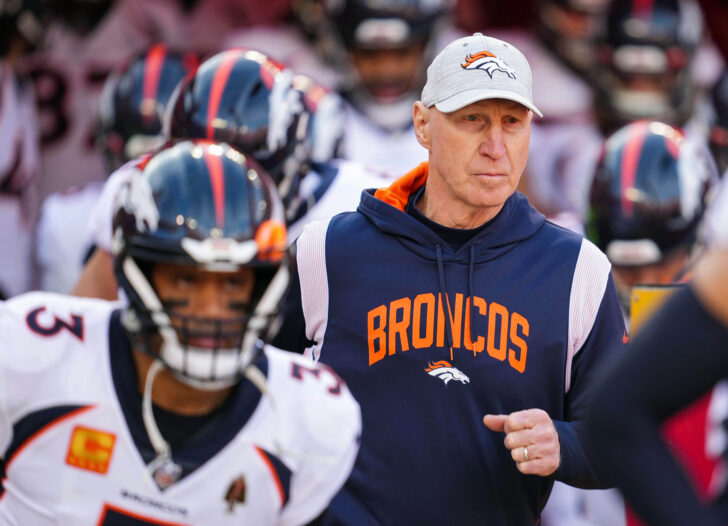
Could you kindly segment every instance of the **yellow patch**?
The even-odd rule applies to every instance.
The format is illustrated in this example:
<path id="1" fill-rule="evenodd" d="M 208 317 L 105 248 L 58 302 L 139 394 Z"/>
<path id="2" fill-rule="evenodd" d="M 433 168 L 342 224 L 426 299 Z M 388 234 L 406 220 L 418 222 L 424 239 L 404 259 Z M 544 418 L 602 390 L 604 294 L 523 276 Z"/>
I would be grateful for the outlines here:
<path id="1" fill-rule="evenodd" d="M 76 426 L 72 435 L 66 459 L 66 464 L 82 469 L 102 474 L 107 472 L 110 462 L 115 442 L 115 435 L 107 432 Z"/>

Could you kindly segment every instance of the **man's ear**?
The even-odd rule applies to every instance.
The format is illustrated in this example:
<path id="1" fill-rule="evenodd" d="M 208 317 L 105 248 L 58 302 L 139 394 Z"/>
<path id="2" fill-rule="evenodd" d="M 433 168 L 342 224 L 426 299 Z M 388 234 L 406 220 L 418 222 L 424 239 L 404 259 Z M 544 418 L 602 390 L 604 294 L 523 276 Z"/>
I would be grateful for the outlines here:
<path id="1" fill-rule="evenodd" d="M 424 105 L 421 101 L 415 101 L 413 108 L 413 121 L 415 134 L 418 141 L 422 146 L 428 150 L 430 150 L 430 134 L 429 125 L 431 114 L 431 110 Z"/>

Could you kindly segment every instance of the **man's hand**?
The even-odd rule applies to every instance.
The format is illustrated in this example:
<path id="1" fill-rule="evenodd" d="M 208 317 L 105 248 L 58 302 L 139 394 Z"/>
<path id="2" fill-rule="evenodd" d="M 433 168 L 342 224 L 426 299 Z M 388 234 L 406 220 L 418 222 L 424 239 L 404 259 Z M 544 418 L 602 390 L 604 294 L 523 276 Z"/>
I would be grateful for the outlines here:
<path id="1" fill-rule="evenodd" d="M 560 444 L 558 435 L 552 420 L 546 412 L 540 409 L 529 409 L 505 415 L 485 415 L 483 421 L 486 427 L 493 431 L 506 433 L 504 444 L 509 449 L 519 471 L 524 474 L 548 476 L 554 473 L 559 466 L 560 460 Z"/>

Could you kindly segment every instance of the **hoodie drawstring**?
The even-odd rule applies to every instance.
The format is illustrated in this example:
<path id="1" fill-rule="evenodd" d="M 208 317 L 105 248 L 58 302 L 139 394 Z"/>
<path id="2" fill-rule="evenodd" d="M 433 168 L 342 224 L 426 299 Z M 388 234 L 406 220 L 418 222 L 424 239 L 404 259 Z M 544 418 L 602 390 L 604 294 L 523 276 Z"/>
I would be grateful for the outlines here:
<path id="1" fill-rule="evenodd" d="M 446 330 L 450 352 L 450 359 L 453 360 L 453 340 L 451 324 L 451 316 L 449 300 L 446 290 L 444 268 L 442 256 L 442 249 L 440 244 L 436 244 L 436 252 L 438 268 L 440 292 L 441 305 L 444 297 L 448 312 L 445 320 Z"/>
<path id="2" fill-rule="evenodd" d="M 475 258 L 475 245 L 470 245 L 470 261 L 468 279 L 468 290 L 469 324 L 469 336 L 472 343 L 474 357 L 477 353 L 475 349 L 475 340 L 473 337 L 474 315 L 473 285 L 474 266 Z"/>
<path id="3" fill-rule="evenodd" d="M 450 350 L 450 359 L 453 360 L 453 349 L 454 343 L 452 333 L 452 314 L 446 288 L 443 258 L 441 245 L 437 243 L 436 247 L 440 293 L 440 301 L 447 305 L 447 315 L 445 320 L 448 342 L 448 346 Z M 467 304 L 466 309 L 469 314 L 469 335 L 470 341 L 473 342 L 473 354 L 477 354 L 474 344 L 473 332 L 474 320 L 474 313 L 473 286 L 475 259 L 475 246 L 471 245 L 470 250 L 470 259 L 468 271 L 468 279 Z"/>

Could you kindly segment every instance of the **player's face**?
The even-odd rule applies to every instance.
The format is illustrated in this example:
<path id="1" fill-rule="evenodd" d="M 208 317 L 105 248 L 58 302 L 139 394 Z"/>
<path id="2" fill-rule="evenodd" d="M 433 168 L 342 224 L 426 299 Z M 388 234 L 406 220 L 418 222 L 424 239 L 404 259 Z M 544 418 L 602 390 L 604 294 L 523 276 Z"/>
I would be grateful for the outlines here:
<path id="1" fill-rule="evenodd" d="M 531 113 L 526 107 L 514 102 L 502 99 L 490 99 L 477 102 L 451 113 L 442 113 L 434 107 L 426 108 L 419 101 L 415 107 L 415 128 L 421 144 L 429 150 L 429 166 L 428 189 L 432 187 L 442 194 L 449 206 L 458 207 L 464 212 L 488 209 L 496 213 L 516 188 L 526 165 L 530 139 Z"/>
<path id="2" fill-rule="evenodd" d="M 236 272 L 209 272 L 190 266 L 170 264 L 156 264 L 152 272 L 152 281 L 163 304 L 171 315 L 172 324 L 180 336 L 182 343 L 196 347 L 209 348 L 229 348 L 237 345 L 244 328 L 242 317 L 248 314 L 254 286 L 255 272 L 249 268 L 244 268 Z"/>
<path id="3" fill-rule="evenodd" d="M 354 64 L 364 86 L 374 97 L 382 99 L 399 97 L 408 91 L 413 87 L 422 66 L 424 43 L 414 43 L 406 46 L 384 49 L 353 48 L 351 52 Z"/>

